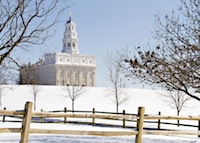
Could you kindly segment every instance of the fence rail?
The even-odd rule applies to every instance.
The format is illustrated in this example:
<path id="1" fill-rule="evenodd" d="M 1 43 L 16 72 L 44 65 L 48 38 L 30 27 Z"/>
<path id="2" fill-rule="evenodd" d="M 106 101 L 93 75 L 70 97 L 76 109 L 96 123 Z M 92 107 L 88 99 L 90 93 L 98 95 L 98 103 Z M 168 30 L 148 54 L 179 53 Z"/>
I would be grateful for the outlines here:
<path id="1" fill-rule="evenodd" d="M 200 135 L 200 131 L 187 131 L 167 130 L 160 130 L 160 124 L 162 124 L 163 123 L 159 120 L 190 120 L 198 121 L 199 124 L 200 118 L 200 116 L 172 116 L 150 115 L 145 115 L 144 112 L 144 107 L 139 107 L 138 110 L 138 114 L 126 114 L 124 110 L 123 113 L 117 114 L 116 114 L 109 112 L 99 112 L 94 110 L 86 112 L 87 111 L 82 111 L 69 113 L 69 111 L 65 109 L 66 110 L 61 111 L 41 112 L 32 112 L 32 104 L 31 102 L 27 102 L 23 111 L 14 111 L 0 110 L 0 116 L 2 115 L 5 121 L 5 116 L 10 116 L 17 117 L 22 119 L 22 128 L 0 128 L 0 133 L 13 133 L 20 132 L 21 136 L 20 143 L 27 143 L 28 141 L 28 135 L 31 134 L 58 134 L 79 135 L 83 135 L 106 136 L 118 136 L 131 135 L 135 135 L 135 143 L 141 143 L 142 141 L 142 134 L 157 135 Z M 66 120 L 69 118 L 77 118 L 92 119 L 91 123 L 94 127 L 95 123 L 95 119 L 112 120 L 118 120 L 122 122 L 122 127 L 126 127 L 126 121 L 137 122 L 136 126 L 134 126 L 135 130 L 131 131 L 125 131 L 121 132 L 115 131 L 94 131 L 72 130 L 65 130 L 43 129 L 34 129 L 30 128 L 30 125 L 34 118 L 38 118 L 41 123 L 43 122 L 43 118 L 63 118 L 65 123 L 70 122 Z M 158 129 L 156 130 L 146 130 L 143 125 L 145 123 L 154 122 L 154 124 L 156 119 L 158 124 Z M 200 128 L 200 124 L 199 126 L 198 124 L 198 129 Z M 60 112 L 65 112 L 63 113 Z"/>

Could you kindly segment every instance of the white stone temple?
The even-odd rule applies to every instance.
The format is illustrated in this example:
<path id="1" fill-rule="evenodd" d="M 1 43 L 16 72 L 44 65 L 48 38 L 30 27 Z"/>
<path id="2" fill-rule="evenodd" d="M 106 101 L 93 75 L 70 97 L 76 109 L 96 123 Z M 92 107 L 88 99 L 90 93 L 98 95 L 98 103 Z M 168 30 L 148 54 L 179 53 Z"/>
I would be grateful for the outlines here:
<path id="1" fill-rule="evenodd" d="M 39 61 L 35 64 L 31 64 L 27 65 L 20 69 L 20 73 L 21 79 L 22 84 L 28 84 L 49 85 L 67 85 L 72 86 L 70 85 L 85 86 L 96 86 L 96 57 L 93 55 L 83 54 L 79 54 L 78 41 L 77 33 L 76 28 L 76 24 L 71 20 L 71 16 L 70 16 L 68 21 L 66 22 L 63 40 L 63 45 L 62 52 L 58 53 L 53 53 L 45 54 L 44 59 Z"/>

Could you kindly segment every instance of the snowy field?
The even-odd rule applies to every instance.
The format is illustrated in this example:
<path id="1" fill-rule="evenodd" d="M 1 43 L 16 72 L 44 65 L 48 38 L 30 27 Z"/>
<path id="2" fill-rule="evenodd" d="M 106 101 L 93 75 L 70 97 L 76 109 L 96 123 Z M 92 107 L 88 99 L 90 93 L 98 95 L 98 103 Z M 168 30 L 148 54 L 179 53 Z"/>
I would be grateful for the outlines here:
<path id="1" fill-rule="evenodd" d="M 29 143 L 134 143 L 134 137 L 129 136 L 127 137 L 105 137 L 87 136 L 73 136 L 55 135 L 30 135 L 29 138 Z M 145 136 L 144 134 L 142 143 L 200 143 L 200 141 L 197 139 L 192 138 L 178 137 L 154 136 Z M 19 143 L 19 135 L 15 134 L 9 134 L 1 135 L 0 133 L 0 143 Z"/>
<path id="2" fill-rule="evenodd" d="M 161 91 L 150 90 L 144 89 L 129 89 L 128 92 L 131 98 L 128 103 L 120 107 L 120 111 L 124 110 L 128 113 L 137 113 L 138 106 L 145 106 L 145 114 L 158 114 L 159 111 L 161 111 L 162 115 L 176 115 L 176 111 L 166 106 L 163 102 L 160 95 Z M 60 135 L 48 135 L 30 134 L 29 139 L 29 143 L 66 143 L 64 142 L 71 143 L 129 143 L 134 142 L 135 136 L 111 137 L 87 136 Z M 92 110 L 93 107 L 97 111 L 102 111 L 115 112 L 115 106 L 111 101 L 111 97 L 106 96 L 106 90 L 103 88 L 87 88 L 87 91 L 82 95 L 75 101 L 75 110 Z M 42 86 L 40 91 L 37 97 L 37 111 L 40 111 L 42 109 L 45 111 L 58 110 L 62 110 L 66 107 L 71 110 L 71 100 L 63 95 L 66 95 L 62 87 L 56 86 Z M 23 85 L 25 86 L 13 86 L 11 91 L 10 89 L 4 89 L 4 95 L 2 98 L 2 105 L 0 109 L 6 108 L 8 110 L 20 110 L 24 109 L 24 106 L 27 101 L 33 101 L 33 96 L 31 96 L 30 87 Z M 63 130 L 85 130 L 112 131 L 129 131 L 132 129 L 126 129 L 110 127 L 93 127 L 89 125 L 63 124 L 40 124 L 32 123 L 30 128 L 36 128 L 45 129 L 47 128 Z M 143 135 L 143 143 L 200 143 L 200 139 L 195 136 L 172 136 L 150 135 Z M 18 143 L 20 139 L 20 133 L 0 133 L 0 143 Z M 199 110 L 200 104 L 196 101 L 190 101 L 190 107 L 181 112 L 181 115 L 199 115 Z M 5 123 L 0 123 L 0 128 L 15 127 L 21 127 L 21 123 L 11 123 L 7 122 Z M 192 128 L 186 128 L 188 130 L 196 130 L 198 129 Z M 173 126 L 168 128 L 177 129 L 177 126 Z M 185 127 L 180 127 L 180 129 L 184 129 Z M 196 125 L 198 123 L 193 123 Z"/>

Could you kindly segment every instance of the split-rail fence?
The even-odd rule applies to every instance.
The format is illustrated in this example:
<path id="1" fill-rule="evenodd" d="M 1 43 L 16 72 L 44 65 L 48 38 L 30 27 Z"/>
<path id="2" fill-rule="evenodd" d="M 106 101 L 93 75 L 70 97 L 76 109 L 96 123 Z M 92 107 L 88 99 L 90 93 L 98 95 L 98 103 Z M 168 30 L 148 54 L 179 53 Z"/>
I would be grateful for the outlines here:
<path id="1" fill-rule="evenodd" d="M 93 112 L 89 114 L 81 113 L 67 113 L 65 109 L 66 113 L 54 112 L 32 112 L 32 103 L 28 101 L 25 105 L 25 109 L 22 111 L 16 111 L 0 110 L 0 115 L 3 116 L 3 121 L 5 121 L 5 116 L 14 116 L 21 117 L 22 119 L 22 127 L 20 128 L 0 128 L 0 133 L 21 133 L 20 143 L 27 143 L 28 141 L 29 134 L 57 134 L 78 135 L 82 135 L 105 136 L 125 136 L 134 135 L 135 137 L 135 143 L 142 143 L 142 135 L 144 134 L 161 135 L 195 135 L 200 136 L 200 116 L 172 116 L 150 115 L 145 115 L 145 108 L 143 107 L 139 107 L 138 110 L 138 114 L 125 114 L 125 113 L 116 115 L 116 114 L 101 114 L 97 112 L 93 109 Z M 131 131 L 126 131 L 122 132 L 116 131 L 95 131 L 73 130 L 65 130 L 43 129 L 36 129 L 30 128 L 30 125 L 34 117 L 39 118 L 41 123 L 43 122 L 43 118 L 64 118 L 64 123 L 67 123 L 67 118 L 85 118 L 87 119 L 92 118 L 91 123 L 94 127 L 95 123 L 95 119 L 117 120 L 121 120 L 122 122 L 122 127 L 125 127 L 125 123 L 127 120 L 130 121 L 136 121 L 137 123 L 135 129 Z M 198 122 L 199 124 L 198 129 L 195 131 L 191 131 L 169 130 L 160 130 L 160 120 L 193 120 Z M 143 125 L 145 121 L 146 120 L 157 120 L 158 122 L 158 129 L 156 130 L 150 130 L 144 129 Z"/>

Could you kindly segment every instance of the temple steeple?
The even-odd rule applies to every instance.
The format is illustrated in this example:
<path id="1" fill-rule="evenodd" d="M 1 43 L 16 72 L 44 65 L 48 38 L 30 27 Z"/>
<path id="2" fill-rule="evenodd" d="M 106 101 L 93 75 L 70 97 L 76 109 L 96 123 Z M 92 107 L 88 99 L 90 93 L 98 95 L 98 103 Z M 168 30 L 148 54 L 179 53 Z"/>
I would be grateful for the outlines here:
<path id="1" fill-rule="evenodd" d="M 78 43 L 77 33 L 76 29 L 76 25 L 71 19 L 71 13 L 69 16 L 69 20 L 66 22 L 65 27 L 63 42 L 63 47 L 62 52 L 68 53 L 71 54 L 79 54 Z"/>

